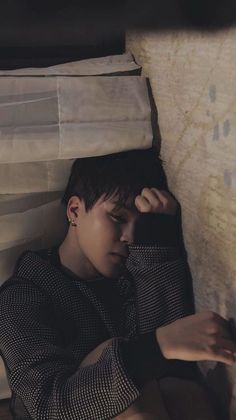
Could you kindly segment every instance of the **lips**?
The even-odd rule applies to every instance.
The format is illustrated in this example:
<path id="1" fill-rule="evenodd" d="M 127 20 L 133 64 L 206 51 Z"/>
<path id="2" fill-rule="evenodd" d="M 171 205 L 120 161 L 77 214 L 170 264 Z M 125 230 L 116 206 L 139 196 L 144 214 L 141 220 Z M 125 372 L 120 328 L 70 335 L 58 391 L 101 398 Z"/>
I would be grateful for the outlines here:
<path id="1" fill-rule="evenodd" d="M 116 253 L 111 253 L 111 257 L 113 261 L 113 263 L 118 264 L 120 266 L 124 266 L 126 263 L 127 258 Z"/>
<path id="2" fill-rule="evenodd" d="M 126 258 L 127 259 L 129 255 L 129 254 L 114 253 L 113 253 L 111 254 L 119 256 L 122 258 Z"/>

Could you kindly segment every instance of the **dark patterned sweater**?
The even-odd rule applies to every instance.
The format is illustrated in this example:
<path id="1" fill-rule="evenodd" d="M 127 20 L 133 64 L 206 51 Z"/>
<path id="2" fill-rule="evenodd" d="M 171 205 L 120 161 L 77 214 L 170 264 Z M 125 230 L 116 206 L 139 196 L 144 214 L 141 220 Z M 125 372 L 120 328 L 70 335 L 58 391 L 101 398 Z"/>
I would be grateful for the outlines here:
<path id="1" fill-rule="evenodd" d="M 150 234 L 143 241 L 143 234 L 137 237 L 136 245 L 130 246 L 130 254 L 126 264 L 126 273 L 117 280 L 101 278 L 91 282 L 84 281 L 61 265 L 58 253 L 58 247 L 37 251 L 26 251 L 19 257 L 12 276 L 0 287 L 0 351 L 6 366 L 9 384 L 12 391 L 11 409 L 16 419 L 54 420 L 102 420 L 111 419 L 121 413 L 137 399 L 144 385 L 148 380 L 167 376 L 198 377 L 195 363 L 165 360 L 155 339 L 155 328 L 194 312 L 186 260 L 176 243 L 164 246 L 161 235 L 157 236 L 158 219 L 145 216 L 142 221 L 145 232 L 151 228 Z M 112 342 L 103 351 L 97 362 L 83 368 L 78 367 L 85 356 L 98 345 L 109 338 L 113 338 Z"/>

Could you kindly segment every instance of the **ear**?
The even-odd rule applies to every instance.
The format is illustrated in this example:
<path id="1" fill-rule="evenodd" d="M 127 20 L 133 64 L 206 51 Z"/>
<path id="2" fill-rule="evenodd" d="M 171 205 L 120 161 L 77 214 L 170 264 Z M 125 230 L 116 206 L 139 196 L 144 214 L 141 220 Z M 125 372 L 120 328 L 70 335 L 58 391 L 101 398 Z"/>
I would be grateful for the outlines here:
<path id="1" fill-rule="evenodd" d="M 67 209 L 67 214 L 68 218 L 74 219 L 78 217 L 79 210 L 80 211 L 81 211 L 83 204 L 83 200 L 76 196 L 71 196 L 68 202 Z"/>

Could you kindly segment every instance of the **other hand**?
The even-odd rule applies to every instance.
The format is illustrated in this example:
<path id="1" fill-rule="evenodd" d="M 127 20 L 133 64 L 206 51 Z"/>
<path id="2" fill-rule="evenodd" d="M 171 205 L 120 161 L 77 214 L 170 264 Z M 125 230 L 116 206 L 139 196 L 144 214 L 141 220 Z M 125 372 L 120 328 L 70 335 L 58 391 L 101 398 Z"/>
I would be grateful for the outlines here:
<path id="1" fill-rule="evenodd" d="M 156 337 L 163 355 L 168 359 L 176 359 L 190 361 L 201 361 L 205 360 L 222 362 L 231 365 L 235 363 L 236 345 L 232 340 L 229 332 L 227 320 L 226 320 L 216 313 L 209 311 L 202 312 L 179 319 L 165 326 L 156 329 Z"/>

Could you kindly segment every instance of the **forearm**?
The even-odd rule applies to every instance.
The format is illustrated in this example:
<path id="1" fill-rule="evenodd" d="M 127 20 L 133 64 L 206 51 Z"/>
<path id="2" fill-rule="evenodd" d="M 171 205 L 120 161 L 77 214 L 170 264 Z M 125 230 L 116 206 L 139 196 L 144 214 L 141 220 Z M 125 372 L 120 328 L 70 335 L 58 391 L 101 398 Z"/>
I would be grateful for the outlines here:
<path id="1" fill-rule="evenodd" d="M 52 307 L 51 302 L 43 292 L 33 285 L 25 282 L 19 284 L 16 282 L 4 288 L 0 294 L 0 316 L 3 327 L 0 334 L 0 348 L 9 372 L 9 384 L 11 389 L 22 401 L 32 419 L 51 419 L 56 416 L 58 420 L 68 418 L 72 420 L 79 418 L 83 420 L 95 418 L 107 419 L 119 414 L 135 401 L 140 394 L 140 390 L 126 371 L 122 358 L 122 339 L 114 338 L 101 354 L 98 361 L 90 367 L 80 367 L 79 365 L 83 359 L 82 353 L 76 357 L 61 344 L 61 337 L 60 330 L 54 328 Z M 22 314 L 22 304 L 19 304 L 19 295 L 24 296 L 24 318 Z M 41 315 L 47 313 L 47 317 Z M 83 343 L 84 337 L 80 337 Z"/>
<path id="2" fill-rule="evenodd" d="M 107 419 L 119 414 L 121 410 L 127 408 L 140 396 L 140 391 L 135 386 L 125 372 L 119 359 L 119 345 L 115 339 L 112 345 L 108 345 L 105 349 L 105 354 L 97 354 L 97 362 L 89 366 L 77 366 L 59 360 L 55 354 L 54 361 L 38 360 L 38 354 L 33 362 L 31 357 L 31 362 L 27 361 L 16 367 L 10 374 L 10 387 L 22 400 L 26 407 L 32 419 L 41 419 L 50 420 L 55 412 L 58 420 L 63 420 L 64 418 L 77 419 L 78 417 L 82 420 L 96 418 Z"/>

